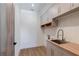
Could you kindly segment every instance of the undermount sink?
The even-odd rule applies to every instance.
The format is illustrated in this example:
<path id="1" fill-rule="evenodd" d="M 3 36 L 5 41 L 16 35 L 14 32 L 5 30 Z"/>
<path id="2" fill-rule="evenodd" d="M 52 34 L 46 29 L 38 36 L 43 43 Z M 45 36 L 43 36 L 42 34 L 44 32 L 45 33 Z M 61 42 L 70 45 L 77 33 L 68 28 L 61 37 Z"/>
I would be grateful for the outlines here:
<path id="1" fill-rule="evenodd" d="M 56 40 L 58 39 L 54 40 L 50 40 L 58 44 L 63 44 L 68 42 L 61 40 Z"/>

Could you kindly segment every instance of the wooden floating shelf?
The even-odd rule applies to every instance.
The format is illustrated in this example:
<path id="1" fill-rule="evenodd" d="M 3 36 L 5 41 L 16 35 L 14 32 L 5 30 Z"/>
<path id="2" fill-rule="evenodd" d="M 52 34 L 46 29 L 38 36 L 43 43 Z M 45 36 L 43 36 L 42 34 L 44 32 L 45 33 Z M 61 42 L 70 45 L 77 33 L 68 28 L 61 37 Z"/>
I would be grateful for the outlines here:
<path id="1" fill-rule="evenodd" d="M 51 22 L 41 25 L 41 27 L 50 26 L 52 25 L 52 22 Z"/>

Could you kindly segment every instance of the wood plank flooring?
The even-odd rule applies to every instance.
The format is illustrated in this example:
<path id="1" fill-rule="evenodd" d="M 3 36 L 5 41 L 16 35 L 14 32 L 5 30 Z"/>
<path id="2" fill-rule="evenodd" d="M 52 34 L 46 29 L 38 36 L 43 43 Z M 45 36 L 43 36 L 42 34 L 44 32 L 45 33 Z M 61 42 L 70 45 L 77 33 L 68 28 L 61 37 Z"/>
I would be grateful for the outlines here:
<path id="1" fill-rule="evenodd" d="M 25 49 L 21 49 L 20 52 L 19 56 L 46 56 L 46 48 L 44 46 L 40 46 L 40 47 L 29 48 Z"/>

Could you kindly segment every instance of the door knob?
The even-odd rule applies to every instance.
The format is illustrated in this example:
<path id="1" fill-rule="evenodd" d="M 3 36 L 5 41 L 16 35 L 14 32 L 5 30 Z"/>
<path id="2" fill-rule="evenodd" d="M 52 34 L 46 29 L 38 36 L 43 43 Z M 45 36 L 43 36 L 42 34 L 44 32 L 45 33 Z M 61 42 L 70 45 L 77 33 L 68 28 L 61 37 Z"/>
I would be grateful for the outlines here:
<path id="1" fill-rule="evenodd" d="M 17 43 L 18 42 L 14 42 L 13 45 L 16 45 Z"/>

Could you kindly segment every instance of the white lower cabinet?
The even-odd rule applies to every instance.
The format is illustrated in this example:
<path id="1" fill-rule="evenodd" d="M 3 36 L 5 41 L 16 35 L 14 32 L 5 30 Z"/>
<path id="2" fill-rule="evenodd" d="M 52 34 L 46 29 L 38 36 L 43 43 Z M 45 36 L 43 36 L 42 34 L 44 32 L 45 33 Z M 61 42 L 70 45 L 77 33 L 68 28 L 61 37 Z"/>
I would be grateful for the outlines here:
<path id="1" fill-rule="evenodd" d="M 47 42 L 47 55 L 50 56 L 74 56 L 74 54 L 73 54 L 70 52 L 69 52 L 66 50 L 55 45 L 49 42 Z"/>

